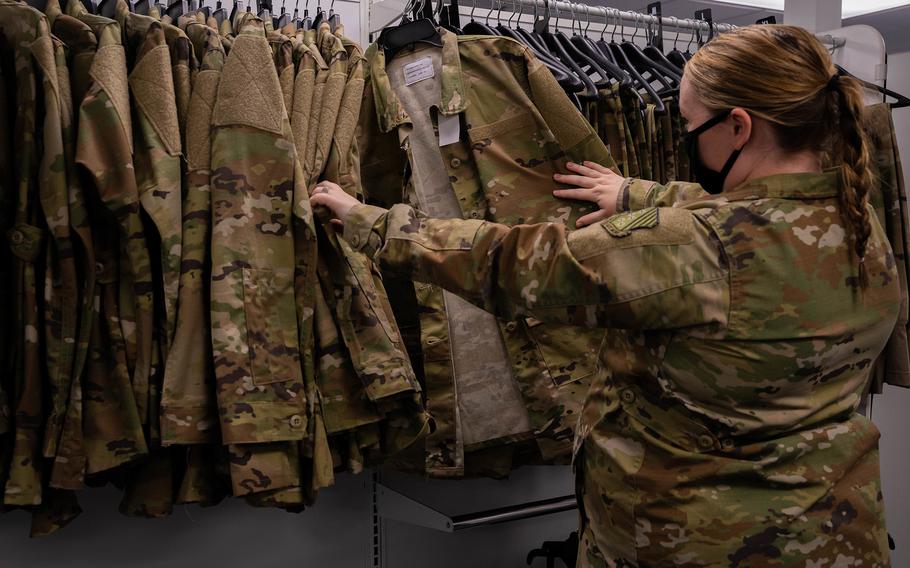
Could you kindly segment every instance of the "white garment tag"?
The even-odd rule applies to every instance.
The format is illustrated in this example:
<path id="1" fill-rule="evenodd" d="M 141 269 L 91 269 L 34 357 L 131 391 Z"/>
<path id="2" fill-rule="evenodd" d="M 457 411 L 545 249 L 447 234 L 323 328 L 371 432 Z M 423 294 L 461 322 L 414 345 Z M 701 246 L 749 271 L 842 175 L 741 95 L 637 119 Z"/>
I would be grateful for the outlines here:
<path id="1" fill-rule="evenodd" d="M 404 78 L 406 86 L 431 78 L 435 76 L 435 72 L 432 60 L 429 56 L 403 66 Z"/>
<path id="2" fill-rule="evenodd" d="M 460 120 L 458 114 L 452 115 L 444 115 L 440 114 L 438 120 L 439 146 L 442 147 L 458 142 L 460 138 Z"/>

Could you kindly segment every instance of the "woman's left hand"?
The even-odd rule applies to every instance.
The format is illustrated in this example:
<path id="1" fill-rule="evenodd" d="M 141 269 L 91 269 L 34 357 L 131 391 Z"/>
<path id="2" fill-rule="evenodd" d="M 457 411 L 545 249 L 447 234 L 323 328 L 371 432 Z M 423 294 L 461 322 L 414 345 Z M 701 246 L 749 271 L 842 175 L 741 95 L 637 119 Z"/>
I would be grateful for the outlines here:
<path id="1" fill-rule="evenodd" d="M 617 197 L 625 181 L 624 177 L 601 165 L 586 161 L 582 164 L 568 162 L 565 167 L 573 174 L 554 174 L 554 180 L 561 183 L 577 187 L 572 189 L 560 189 L 553 191 L 554 196 L 561 198 L 581 200 L 591 202 L 599 206 L 598 210 L 583 216 L 577 220 L 576 227 L 581 228 L 608 218 L 616 213 Z"/>
<path id="2" fill-rule="evenodd" d="M 321 181 L 312 190 L 310 196 L 310 203 L 312 207 L 319 205 L 325 206 L 331 210 L 335 218 L 331 222 L 337 226 L 343 226 L 352 208 L 360 203 L 357 199 L 346 193 L 341 187 L 334 183 L 329 181 Z"/>

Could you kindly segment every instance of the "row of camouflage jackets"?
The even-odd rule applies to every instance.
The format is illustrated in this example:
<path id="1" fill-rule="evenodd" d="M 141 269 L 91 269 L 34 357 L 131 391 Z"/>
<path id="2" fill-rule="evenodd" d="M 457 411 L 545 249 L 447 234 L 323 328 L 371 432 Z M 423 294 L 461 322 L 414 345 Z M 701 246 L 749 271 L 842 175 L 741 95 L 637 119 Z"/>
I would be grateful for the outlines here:
<path id="1" fill-rule="evenodd" d="M 75 491 L 87 484 L 113 483 L 124 489 L 123 513 L 159 517 L 181 502 L 215 503 L 227 495 L 246 496 L 254 503 L 299 510 L 342 469 L 357 470 L 411 444 L 429 429 L 429 418 L 377 271 L 365 258 L 324 230 L 309 208 L 308 189 L 324 176 L 356 192 L 359 166 L 355 129 L 363 92 L 362 51 L 337 29 L 277 32 L 247 12 L 219 27 L 194 15 L 175 22 L 131 13 L 126 2 L 118 2 L 114 20 L 88 13 L 79 1 L 48 1 L 45 15 L 19 2 L 0 0 L 0 208 L 3 245 L 0 249 L 0 483 L 3 508 L 27 507 L 33 511 L 33 534 L 47 534 L 79 514 Z"/>

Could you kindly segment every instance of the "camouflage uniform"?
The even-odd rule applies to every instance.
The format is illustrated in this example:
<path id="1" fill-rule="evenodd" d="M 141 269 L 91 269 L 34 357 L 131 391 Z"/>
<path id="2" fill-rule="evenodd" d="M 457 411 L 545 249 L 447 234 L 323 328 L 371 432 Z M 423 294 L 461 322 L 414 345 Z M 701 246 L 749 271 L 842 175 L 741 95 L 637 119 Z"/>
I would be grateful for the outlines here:
<path id="1" fill-rule="evenodd" d="M 218 34 L 203 24 L 191 23 L 185 29 L 195 48 L 200 68 L 195 78 L 188 110 L 186 156 L 187 165 L 186 190 L 183 200 L 181 267 L 175 339 L 168 356 L 162 393 L 161 424 L 163 444 L 197 444 L 212 441 L 219 442 L 212 359 L 208 288 L 211 261 L 209 248 L 210 234 L 209 230 L 211 202 L 210 179 L 210 130 L 216 93 L 221 78 L 225 55 Z"/>
<path id="2" fill-rule="evenodd" d="M 11 506 L 39 505 L 42 501 L 43 451 L 54 451 L 61 420 L 64 413 L 75 353 L 78 310 L 78 288 L 69 220 L 68 195 L 63 145 L 61 98 L 64 94 L 59 84 L 54 41 L 45 16 L 24 4 L 0 1 L 0 25 L 4 63 L 10 80 L 14 81 L 17 112 L 13 134 L 16 151 L 8 175 L 9 191 L 15 206 L 14 224 L 6 235 L 13 259 L 12 296 L 18 300 L 13 316 L 13 383 L 11 388 L 14 436 L 10 463 L 4 489 L 3 504 Z M 49 420 L 45 422 L 43 402 L 49 396 L 51 404 Z M 50 439 L 42 441 L 47 426 Z"/>
<path id="3" fill-rule="evenodd" d="M 368 50 L 365 96 L 361 112 L 358 140 L 364 195 L 368 201 L 388 205 L 404 201 L 433 211 L 438 216 L 489 219 L 514 224 L 552 219 L 573 227 L 577 217 L 591 211 L 591 206 L 552 198 L 552 175 L 570 159 L 612 164 L 608 152 L 581 114 L 576 111 L 545 67 L 521 44 L 503 37 L 456 36 L 442 30 L 442 50 L 421 46 L 398 55 L 390 63 L 375 45 Z M 420 306 L 419 341 L 413 361 L 425 379 L 428 409 L 438 425 L 427 441 L 426 471 L 434 475 L 460 476 L 464 470 L 464 444 L 474 449 L 536 437 L 544 459 L 568 455 L 572 428 L 591 374 L 602 332 L 586 332 L 523 318 L 517 321 L 493 320 L 432 285 L 403 283 L 389 280 L 390 288 L 404 291 L 390 295 L 395 313 L 404 314 Z M 458 141 L 439 148 L 437 116 L 458 121 Z M 433 79 L 406 85 L 404 65 L 425 65 L 428 57 Z M 408 334 L 411 326 L 400 322 Z"/>
<path id="4" fill-rule="evenodd" d="M 121 29 L 116 21 L 90 14 L 78 0 L 69 0 L 67 12 L 89 26 L 95 34 L 97 46 L 89 71 L 91 81 L 79 106 L 76 162 L 90 174 L 85 190 L 94 237 L 98 294 L 91 334 L 88 366 L 83 386 L 83 432 L 87 473 L 95 473 L 116 467 L 146 454 L 148 450 L 142 428 L 142 417 L 147 411 L 148 381 L 152 360 L 153 328 L 152 273 L 146 239 L 140 215 L 139 195 L 132 161 L 133 143 L 125 53 L 121 40 Z"/>
<path id="5" fill-rule="evenodd" d="M 301 267 L 295 257 L 296 245 L 304 244 L 315 253 L 311 214 L 278 79 L 262 21 L 241 14 L 237 36 L 224 63 L 223 80 L 219 84 L 214 108 L 211 150 L 212 234 L 211 328 L 222 440 L 231 445 L 234 494 L 245 494 L 299 485 L 299 466 L 295 454 L 296 442 L 305 436 L 307 403 L 301 367 L 300 327 L 313 313 L 298 313 L 295 302 L 295 265 L 304 275 L 305 286 L 313 286 L 313 264 Z M 304 220 L 302 229 L 293 223 L 295 216 Z"/>
<path id="6" fill-rule="evenodd" d="M 900 313 L 897 324 L 882 356 L 877 363 L 870 388 L 872 393 L 881 393 L 885 382 L 897 386 L 910 387 L 910 322 L 908 316 L 910 297 L 907 286 L 910 279 L 910 265 L 907 258 L 907 252 L 910 247 L 910 221 L 906 191 L 890 105 L 879 104 L 866 107 L 864 115 L 864 126 L 871 148 L 874 172 L 873 179 L 878 183 L 870 194 L 870 200 L 887 235 L 894 252 L 902 296 Z"/>
<path id="7" fill-rule="evenodd" d="M 870 285 L 860 291 L 850 240 L 841 224 L 836 174 L 786 174 L 753 180 L 723 195 L 698 194 L 694 185 L 630 181 L 624 189 L 622 213 L 568 235 L 560 223 L 512 227 L 482 222 L 425 219 L 403 204 L 389 211 L 358 205 L 347 220 L 344 236 L 387 268 L 432 281 L 503 317 L 530 316 L 544 320 L 610 328 L 601 351 L 601 369 L 586 400 L 576 439 L 579 496 L 582 514 L 579 566 L 673 565 L 730 566 L 857 565 L 888 566 L 888 551 L 878 467 L 878 430 L 855 410 L 868 381 L 872 364 L 892 332 L 900 300 L 893 255 L 881 225 L 875 220 L 865 259 Z"/>

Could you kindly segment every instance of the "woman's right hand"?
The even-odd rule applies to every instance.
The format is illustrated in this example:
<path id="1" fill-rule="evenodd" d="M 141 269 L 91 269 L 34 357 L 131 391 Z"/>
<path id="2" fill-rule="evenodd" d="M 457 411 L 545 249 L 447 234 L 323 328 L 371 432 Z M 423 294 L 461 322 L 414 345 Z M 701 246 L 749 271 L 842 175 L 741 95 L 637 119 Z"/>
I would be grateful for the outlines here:
<path id="1" fill-rule="evenodd" d="M 588 201 L 598 205 L 599 210 L 583 216 L 576 221 L 577 228 L 581 228 L 608 218 L 615 214 L 618 195 L 626 179 L 604 166 L 586 160 L 583 164 L 568 162 L 566 168 L 574 174 L 555 174 L 553 179 L 559 183 L 576 186 L 574 189 L 560 189 L 553 192 L 554 196 L 561 198 Z"/>

